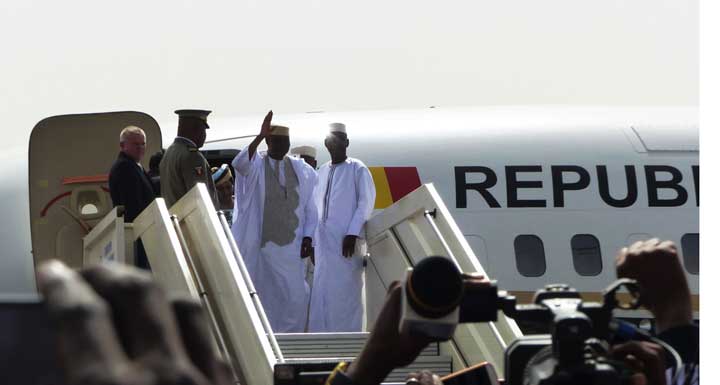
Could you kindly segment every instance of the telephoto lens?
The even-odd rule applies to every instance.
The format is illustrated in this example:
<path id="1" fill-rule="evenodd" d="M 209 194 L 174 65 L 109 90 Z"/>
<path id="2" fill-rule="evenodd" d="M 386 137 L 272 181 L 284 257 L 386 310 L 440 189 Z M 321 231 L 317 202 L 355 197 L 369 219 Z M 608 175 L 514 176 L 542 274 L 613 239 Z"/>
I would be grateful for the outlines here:
<path id="1" fill-rule="evenodd" d="M 439 339 L 449 339 L 454 331 L 459 319 L 459 313 L 458 306 L 463 298 L 464 288 L 462 276 L 452 260 L 444 257 L 434 256 L 423 259 L 412 269 L 408 269 L 407 277 L 403 286 L 403 312 L 400 328 L 414 333 L 418 333 Z"/>
<path id="2" fill-rule="evenodd" d="M 460 273 L 452 261 L 446 258 L 437 256 L 424 259 L 413 269 L 406 282 L 406 288 L 410 305 L 420 315 L 430 318 L 439 318 L 452 312 L 459 304 L 462 298 L 463 290 L 463 281 Z"/>

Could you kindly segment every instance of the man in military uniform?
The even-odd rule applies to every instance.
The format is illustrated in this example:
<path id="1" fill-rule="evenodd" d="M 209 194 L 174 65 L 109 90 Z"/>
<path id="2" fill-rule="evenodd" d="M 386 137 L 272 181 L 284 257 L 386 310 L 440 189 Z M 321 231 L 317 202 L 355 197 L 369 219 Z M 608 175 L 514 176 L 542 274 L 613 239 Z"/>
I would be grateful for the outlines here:
<path id="1" fill-rule="evenodd" d="M 217 195 L 208 163 L 199 150 L 204 144 L 206 137 L 205 130 L 209 128 L 206 117 L 212 112 L 205 110 L 194 110 L 187 109 L 174 111 L 179 116 L 178 133 L 173 143 L 166 151 L 160 164 L 161 186 L 161 193 L 168 207 L 172 207 L 175 203 L 198 183 L 205 183 L 216 208 L 219 207 Z"/>

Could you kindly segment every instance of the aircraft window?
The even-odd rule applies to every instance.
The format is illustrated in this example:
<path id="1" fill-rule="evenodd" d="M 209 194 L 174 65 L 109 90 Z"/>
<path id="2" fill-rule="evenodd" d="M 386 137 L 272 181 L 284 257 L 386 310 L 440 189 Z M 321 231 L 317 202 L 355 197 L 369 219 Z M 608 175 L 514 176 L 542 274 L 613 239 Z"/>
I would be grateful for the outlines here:
<path id="1" fill-rule="evenodd" d="M 82 215 L 91 215 L 99 213 L 99 211 L 96 205 L 92 204 L 86 204 L 84 205 L 83 205 L 80 211 Z"/>
<path id="2" fill-rule="evenodd" d="M 546 268 L 545 256 L 543 243 L 541 239 L 535 235 L 520 235 L 515 238 L 514 244 L 516 259 L 516 266 L 519 273 L 524 276 L 529 277 L 539 277 L 545 274 Z"/>
<path id="3" fill-rule="evenodd" d="M 687 233 L 682 236 L 681 241 L 682 250 L 684 263 L 686 269 L 690 274 L 699 275 L 699 233 Z"/>
<path id="4" fill-rule="evenodd" d="M 582 276 L 598 276 L 602 270 L 602 260 L 600 247 L 598 239 L 594 236 L 589 234 L 577 234 L 572 237 L 571 244 L 573 258 L 573 262 L 576 272 Z"/>

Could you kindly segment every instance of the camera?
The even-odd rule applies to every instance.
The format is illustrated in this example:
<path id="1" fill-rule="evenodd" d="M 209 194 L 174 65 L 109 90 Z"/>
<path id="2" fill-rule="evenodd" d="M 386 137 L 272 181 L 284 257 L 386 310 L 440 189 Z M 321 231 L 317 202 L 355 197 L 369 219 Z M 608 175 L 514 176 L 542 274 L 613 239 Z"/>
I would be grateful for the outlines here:
<path id="1" fill-rule="evenodd" d="M 626 383 L 632 372 L 621 363 L 609 358 L 609 352 L 611 335 L 609 327 L 613 309 L 618 306 L 615 294 L 623 285 L 628 285 L 632 283 L 623 281 L 606 290 L 604 303 L 585 303 L 578 292 L 566 285 L 558 284 L 548 285 L 543 289 L 537 291 L 532 304 L 508 306 L 503 310 L 508 316 L 516 319 L 545 324 L 549 324 L 551 334 L 524 336 L 513 342 L 505 352 L 505 376 L 507 385 L 545 385 L 576 384 L 599 385 L 618 385 Z M 505 298 L 512 304 L 515 299 Z"/>
<path id="2" fill-rule="evenodd" d="M 400 331 L 408 331 L 415 334 L 422 334 L 438 340 L 447 340 L 452 336 L 458 323 L 489 322 L 497 320 L 498 289 L 496 284 L 493 280 L 488 285 L 466 286 L 460 271 L 450 259 L 438 256 L 431 256 L 422 260 L 413 268 L 408 268 L 405 279 L 402 285 L 402 316 L 400 324 Z"/>
<path id="3" fill-rule="evenodd" d="M 619 327 L 619 321 L 613 319 L 613 309 L 629 310 L 638 308 L 639 288 L 634 280 L 620 279 L 605 289 L 602 302 L 585 302 L 577 291 L 564 284 L 551 284 L 537 291 L 531 304 L 517 304 L 515 297 L 499 291 L 495 282 L 482 286 L 467 286 L 453 261 L 443 257 L 428 257 L 408 270 L 403 286 L 402 315 L 400 329 L 442 340 L 450 339 L 458 323 L 488 322 L 496 321 L 498 310 L 517 321 L 549 328 L 550 334 L 523 336 L 512 343 L 505 352 L 505 383 L 509 385 L 560 385 L 564 384 L 619 385 L 627 383 L 634 372 L 623 364 L 610 358 L 610 346 L 628 335 L 626 325 Z M 681 364 L 676 353 L 668 345 L 656 340 L 665 349 L 667 358 L 673 357 L 675 367 Z M 633 300 L 629 303 L 620 303 L 617 294 L 623 289 L 629 292 Z"/>

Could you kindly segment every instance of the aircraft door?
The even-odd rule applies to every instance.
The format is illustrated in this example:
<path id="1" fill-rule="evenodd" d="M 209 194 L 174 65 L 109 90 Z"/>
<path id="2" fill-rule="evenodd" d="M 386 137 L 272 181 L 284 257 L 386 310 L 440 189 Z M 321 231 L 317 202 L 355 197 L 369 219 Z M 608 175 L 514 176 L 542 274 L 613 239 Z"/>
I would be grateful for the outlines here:
<path id="1" fill-rule="evenodd" d="M 152 117 L 140 112 L 100 113 L 56 116 L 44 119 L 35 126 L 31 134 L 29 149 L 29 180 L 31 231 L 33 255 L 35 264 L 51 258 L 61 259 L 71 267 L 81 267 L 83 258 L 82 239 L 112 208 L 108 184 L 108 173 L 119 152 L 119 134 L 125 126 L 133 125 L 142 128 L 146 134 L 146 155 L 141 164 L 147 169 L 149 157 L 162 148 L 160 127 Z"/>

